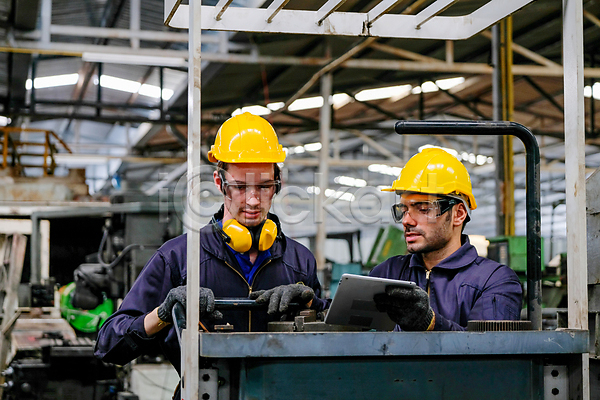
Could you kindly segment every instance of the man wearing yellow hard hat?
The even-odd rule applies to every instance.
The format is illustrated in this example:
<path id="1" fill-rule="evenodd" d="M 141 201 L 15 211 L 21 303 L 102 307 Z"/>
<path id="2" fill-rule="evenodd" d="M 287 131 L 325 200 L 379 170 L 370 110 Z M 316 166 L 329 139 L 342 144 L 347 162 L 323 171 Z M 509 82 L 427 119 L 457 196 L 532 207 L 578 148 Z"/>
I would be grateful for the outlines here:
<path id="1" fill-rule="evenodd" d="M 408 255 L 392 257 L 373 269 L 369 275 L 416 282 L 417 288 L 409 289 L 388 287 L 385 294 L 376 295 L 375 300 L 378 309 L 384 310 L 397 325 L 395 330 L 412 331 L 441 330 L 465 330 L 469 320 L 519 320 L 522 301 L 522 290 L 518 277 L 509 267 L 479 256 L 466 235 L 462 233 L 465 225 L 471 218 L 471 211 L 477 207 L 473 194 L 469 175 L 463 164 L 455 157 L 440 148 L 429 148 L 413 156 L 406 164 L 390 189 L 383 190 L 395 192 L 399 197 L 398 203 L 391 206 L 394 220 L 403 225 Z"/>
<path id="2" fill-rule="evenodd" d="M 272 126 L 265 119 L 248 113 L 232 117 L 223 123 L 208 154 L 209 161 L 218 163 L 214 176 L 214 182 L 223 195 L 223 206 L 213 217 L 211 223 L 201 229 L 200 276 L 200 302 L 201 324 L 207 331 L 213 331 L 216 323 L 232 325 L 235 332 L 266 331 L 268 321 L 279 320 L 292 301 L 321 312 L 329 303 L 319 298 L 321 287 L 316 275 L 316 260 L 307 248 L 283 234 L 277 216 L 269 212 L 273 197 L 281 189 L 281 175 L 278 163 L 285 161 L 285 153 Z M 180 371 L 180 348 L 172 322 L 171 311 L 175 303 L 186 304 L 186 260 L 187 238 L 183 235 L 166 242 L 148 262 L 117 312 L 110 317 L 102 327 L 97 342 L 95 353 L 105 361 L 124 365 L 139 355 L 159 347 L 178 371 Z M 214 310 L 215 297 L 251 298 L 267 305 L 267 310 Z"/>

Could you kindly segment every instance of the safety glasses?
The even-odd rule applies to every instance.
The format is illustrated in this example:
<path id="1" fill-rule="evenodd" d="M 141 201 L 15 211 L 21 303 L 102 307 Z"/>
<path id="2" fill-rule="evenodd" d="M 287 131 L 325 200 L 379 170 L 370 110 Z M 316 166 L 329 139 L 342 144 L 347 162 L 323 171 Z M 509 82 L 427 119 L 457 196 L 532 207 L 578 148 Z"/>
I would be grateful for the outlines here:
<path id="1" fill-rule="evenodd" d="M 461 203 L 458 199 L 447 197 L 446 197 L 428 201 L 410 201 L 402 203 L 394 204 L 391 209 L 393 218 L 396 223 L 401 223 L 407 213 L 416 221 L 422 221 L 427 220 L 432 221 L 438 218 L 451 209 L 455 205 Z"/>
<path id="2" fill-rule="evenodd" d="M 252 195 L 259 198 L 263 196 L 270 196 L 274 194 L 276 187 L 280 186 L 280 181 L 276 180 L 274 181 L 262 182 L 258 184 L 254 185 L 250 185 L 243 183 L 235 182 L 231 182 L 223 180 L 222 184 L 226 195 L 230 199 L 234 196 L 240 197 L 243 196 Z"/>

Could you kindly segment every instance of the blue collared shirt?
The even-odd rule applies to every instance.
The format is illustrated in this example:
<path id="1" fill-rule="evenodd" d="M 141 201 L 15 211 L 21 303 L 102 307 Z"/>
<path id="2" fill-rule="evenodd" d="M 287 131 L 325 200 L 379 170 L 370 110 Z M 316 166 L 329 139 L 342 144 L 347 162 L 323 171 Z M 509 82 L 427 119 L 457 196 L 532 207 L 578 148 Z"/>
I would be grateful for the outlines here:
<path id="1" fill-rule="evenodd" d="M 228 245 L 229 250 L 234 254 L 239 265 L 243 272 L 247 282 L 251 283 L 255 273 L 262 264 L 267 258 L 271 257 L 271 253 L 268 249 L 264 251 L 259 251 L 258 255 L 254 263 L 254 264 L 250 261 L 250 257 L 248 252 L 244 253 L 240 253 L 234 250 Z"/>

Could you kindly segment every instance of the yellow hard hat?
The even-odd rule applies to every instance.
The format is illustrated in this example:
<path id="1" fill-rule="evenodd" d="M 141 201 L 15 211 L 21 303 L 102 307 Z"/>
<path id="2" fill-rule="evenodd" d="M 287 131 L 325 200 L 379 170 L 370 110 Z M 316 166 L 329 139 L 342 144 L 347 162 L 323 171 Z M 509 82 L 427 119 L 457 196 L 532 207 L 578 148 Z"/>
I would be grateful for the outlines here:
<path id="1" fill-rule="evenodd" d="M 467 200 L 469 208 L 473 211 L 477 206 L 472 191 L 472 187 L 469 175 L 464 165 L 455 157 L 449 153 L 439 148 L 427 148 L 412 157 L 406 164 L 402 170 L 397 180 L 394 181 L 391 188 L 381 189 L 384 191 L 404 192 L 405 191 L 430 194 L 449 195 L 463 195 Z"/>
<path id="2" fill-rule="evenodd" d="M 283 162 L 286 157 L 283 147 L 279 144 L 277 136 L 273 128 L 269 122 L 261 117 L 260 117 L 247 112 L 230 118 L 221 125 L 215 139 L 215 142 L 208 154 L 209 161 L 214 162 L 220 161 L 228 163 L 276 163 Z"/>

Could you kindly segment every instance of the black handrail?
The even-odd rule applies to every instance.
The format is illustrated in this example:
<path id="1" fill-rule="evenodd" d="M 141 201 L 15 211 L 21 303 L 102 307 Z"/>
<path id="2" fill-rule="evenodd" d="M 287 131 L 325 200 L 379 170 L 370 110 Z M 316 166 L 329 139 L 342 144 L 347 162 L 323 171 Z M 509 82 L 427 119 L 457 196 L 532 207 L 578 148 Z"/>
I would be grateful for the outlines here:
<path id="1" fill-rule="evenodd" d="M 472 136 L 476 135 L 489 136 L 510 135 L 519 138 L 525 146 L 526 154 L 526 216 L 527 238 L 527 315 L 532 324 L 533 329 L 541 330 L 542 326 L 541 265 L 541 217 L 540 194 L 540 153 L 536 138 L 530 130 L 518 123 L 501 121 L 398 121 L 395 125 L 395 130 L 398 134 L 443 135 L 455 136 L 464 135 Z"/>

